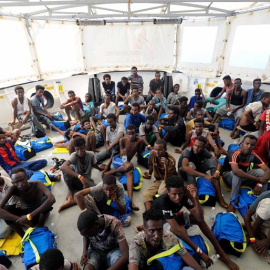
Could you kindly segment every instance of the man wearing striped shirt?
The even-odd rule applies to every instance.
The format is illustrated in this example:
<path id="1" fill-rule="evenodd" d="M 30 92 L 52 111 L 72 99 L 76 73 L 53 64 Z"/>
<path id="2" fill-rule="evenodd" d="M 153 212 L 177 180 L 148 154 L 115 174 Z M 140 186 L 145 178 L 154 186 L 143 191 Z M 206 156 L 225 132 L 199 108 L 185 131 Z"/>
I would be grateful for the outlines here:
<path id="1" fill-rule="evenodd" d="M 223 167 L 223 178 L 226 184 L 231 187 L 231 202 L 227 210 L 229 212 L 233 212 L 236 210 L 232 204 L 238 204 L 238 200 L 239 199 L 235 198 L 238 194 L 241 186 L 249 186 L 253 188 L 253 192 L 256 196 L 267 190 L 268 183 L 267 183 L 270 178 L 270 171 L 267 165 L 262 161 L 260 157 L 253 152 L 255 146 L 257 141 L 256 137 L 252 135 L 246 135 L 241 144 L 242 148 L 239 149 L 234 152 L 230 152 L 226 158 Z"/>

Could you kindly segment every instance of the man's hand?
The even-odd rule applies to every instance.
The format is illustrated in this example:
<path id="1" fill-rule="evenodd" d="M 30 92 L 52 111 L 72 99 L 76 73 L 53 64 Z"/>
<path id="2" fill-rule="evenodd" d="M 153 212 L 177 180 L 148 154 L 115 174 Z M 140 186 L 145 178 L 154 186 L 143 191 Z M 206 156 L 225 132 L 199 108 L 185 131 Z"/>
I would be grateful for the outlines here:
<path id="1" fill-rule="evenodd" d="M 187 185 L 187 195 L 190 197 L 195 199 L 196 197 L 197 199 L 197 188 L 193 185 Z"/>
<path id="2" fill-rule="evenodd" d="M 256 185 L 253 190 L 253 194 L 256 196 L 260 195 L 262 192 L 262 188 Z"/>
<path id="3" fill-rule="evenodd" d="M 213 98 L 210 100 L 210 104 L 212 104 L 214 102 L 215 98 Z"/>
<path id="4" fill-rule="evenodd" d="M 66 106 L 63 104 L 61 104 L 60 107 L 60 109 L 65 109 Z"/>
<path id="5" fill-rule="evenodd" d="M 72 265 L 72 270 L 80 270 L 80 268 L 77 263 L 73 262 Z"/>
<path id="6" fill-rule="evenodd" d="M 126 151 L 127 153 L 126 148 L 123 148 L 121 151 L 120 155 L 121 157 L 126 155 Z"/>
<path id="7" fill-rule="evenodd" d="M 204 253 L 203 252 L 200 256 L 201 258 L 205 263 L 207 268 L 211 266 L 213 263 L 213 261 L 208 257 L 210 256 L 208 256 Z"/>
<path id="8" fill-rule="evenodd" d="M 31 221 L 28 220 L 26 215 L 21 216 L 18 220 L 17 218 L 16 223 L 21 224 L 19 225 L 23 225 L 27 227 L 31 227 Z"/>
<path id="9" fill-rule="evenodd" d="M 89 184 L 84 177 L 81 177 L 80 181 L 81 181 L 83 185 L 83 189 L 84 189 L 89 187 Z"/>
<path id="10" fill-rule="evenodd" d="M 258 122 L 254 122 L 253 124 L 257 129 L 259 127 L 259 123 Z"/>
<path id="11" fill-rule="evenodd" d="M 116 190 L 111 194 L 111 198 L 113 201 L 117 201 Z"/>
<path id="12" fill-rule="evenodd" d="M 163 166 L 165 169 L 168 165 L 168 159 L 164 158 L 166 157 L 161 157 L 160 162 L 162 162 L 160 163 L 164 165 Z"/>
<path id="13" fill-rule="evenodd" d="M 214 147 L 214 153 L 216 157 L 219 157 L 220 155 L 220 149 L 219 151 L 218 147 Z"/>
<path id="14" fill-rule="evenodd" d="M 81 262 L 80 262 L 83 267 L 86 263 L 87 265 L 87 261 L 88 262 L 90 258 L 90 254 L 88 252 L 84 252 L 81 257 Z"/>
<path id="15" fill-rule="evenodd" d="M 268 182 L 268 179 L 266 179 L 263 177 L 258 177 L 259 182 L 258 180 L 258 182 L 262 184 L 264 184 Z"/>
<path id="16" fill-rule="evenodd" d="M 265 238 L 265 239 L 258 241 L 257 244 L 256 251 L 259 252 L 259 253 L 262 257 L 267 258 L 269 257 L 268 251 L 270 244 L 270 240 L 269 238 Z M 265 257 L 266 256 L 268 257 Z"/>
<path id="17" fill-rule="evenodd" d="M 204 178 L 210 180 L 211 182 L 212 176 L 209 176 L 207 173 L 206 175 L 205 173 Z"/>
<path id="18" fill-rule="evenodd" d="M 50 119 L 53 117 L 48 113 L 46 113 L 45 116 Z"/>

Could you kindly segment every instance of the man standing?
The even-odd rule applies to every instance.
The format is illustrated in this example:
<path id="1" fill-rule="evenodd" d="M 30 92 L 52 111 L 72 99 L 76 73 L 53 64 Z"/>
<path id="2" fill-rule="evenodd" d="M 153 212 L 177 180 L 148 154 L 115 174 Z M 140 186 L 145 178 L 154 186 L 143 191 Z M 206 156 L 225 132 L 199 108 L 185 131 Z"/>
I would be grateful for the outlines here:
<path id="1" fill-rule="evenodd" d="M 65 109 L 68 119 L 67 121 L 71 121 L 71 116 L 80 121 L 82 120 L 82 118 L 85 114 L 83 110 L 83 104 L 80 98 L 76 96 L 74 91 L 72 90 L 68 91 L 68 93 L 69 97 L 66 102 L 62 103 L 60 106 L 61 109 Z"/>
<path id="2" fill-rule="evenodd" d="M 242 148 L 235 151 L 229 153 L 225 160 L 223 167 L 223 178 L 225 182 L 231 189 L 231 201 L 238 205 L 238 199 L 234 198 L 238 195 L 241 185 L 249 186 L 253 188 L 253 191 L 255 195 L 267 190 L 268 182 L 270 178 L 270 171 L 266 164 L 253 152 L 255 146 L 257 141 L 256 137 L 252 135 L 246 135 L 241 144 Z M 227 210 L 229 212 L 234 212 L 235 209 L 231 202 Z"/>
<path id="3" fill-rule="evenodd" d="M 128 80 L 131 86 L 132 91 L 133 89 L 133 87 L 136 86 L 138 90 L 140 95 L 143 95 L 144 82 L 142 76 L 138 75 L 137 71 L 137 67 L 133 66 L 131 70 L 132 73 L 133 74 L 128 77 Z"/>
<path id="4" fill-rule="evenodd" d="M 147 103 L 155 96 L 157 88 L 158 89 L 162 91 L 163 87 L 163 83 L 164 83 L 160 78 L 160 72 L 156 71 L 158 72 L 155 72 L 155 78 L 150 81 L 149 88 L 148 97 L 147 95 L 146 101 Z"/>
<path id="5" fill-rule="evenodd" d="M 44 87 L 40 85 L 36 85 L 36 93 L 35 95 L 31 97 L 31 103 L 33 110 L 34 113 L 40 122 L 44 123 L 48 128 L 53 129 L 60 133 L 63 137 L 65 132 L 60 130 L 60 129 L 53 125 L 52 121 L 57 120 L 59 119 L 54 116 L 55 115 L 51 115 L 47 109 L 44 104 L 44 100 L 43 96 L 45 88 L 46 87 Z"/>
<path id="6" fill-rule="evenodd" d="M 177 175 L 175 164 L 176 164 L 174 157 L 167 152 L 166 142 L 160 139 L 155 142 L 154 147 L 150 154 L 148 162 L 149 164 L 149 172 L 144 172 L 144 179 L 151 179 L 152 173 L 154 173 L 154 177 L 155 179 L 150 187 L 146 189 L 143 193 L 143 197 L 146 210 L 150 209 L 152 205 L 153 198 L 158 191 L 159 195 L 166 193 L 166 189 L 165 187 L 167 178 L 173 175 Z"/>

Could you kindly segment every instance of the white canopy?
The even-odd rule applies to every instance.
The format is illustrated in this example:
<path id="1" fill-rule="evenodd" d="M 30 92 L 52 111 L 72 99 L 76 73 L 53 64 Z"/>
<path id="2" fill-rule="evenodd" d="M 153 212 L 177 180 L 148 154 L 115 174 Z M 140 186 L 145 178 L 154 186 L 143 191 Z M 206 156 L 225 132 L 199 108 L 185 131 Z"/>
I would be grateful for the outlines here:
<path id="1" fill-rule="evenodd" d="M 142 21 L 153 20 L 153 18 L 163 18 L 171 19 L 180 17 L 186 19 L 194 17 L 223 17 L 236 15 L 245 12 L 268 8 L 270 7 L 269 2 L 236 2 L 232 0 L 227 2 L 217 1 L 212 2 L 194 1 L 172 0 L 168 1 L 164 0 L 150 0 L 146 1 L 142 0 L 64 0 L 16 0 L 12 1 L 0 1 L 0 15 L 8 15 L 23 16 L 24 18 L 39 19 L 68 20 L 106 20 L 110 22 L 123 21 Z"/>

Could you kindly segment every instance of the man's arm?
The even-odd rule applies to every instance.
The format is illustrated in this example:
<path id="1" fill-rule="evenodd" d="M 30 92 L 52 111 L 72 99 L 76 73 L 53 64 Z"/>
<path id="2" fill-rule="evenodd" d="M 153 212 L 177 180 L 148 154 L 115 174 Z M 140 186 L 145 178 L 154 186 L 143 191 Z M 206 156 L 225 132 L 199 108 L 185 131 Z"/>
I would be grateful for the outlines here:
<path id="1" fill-rule="evenodd" d="M 125 96 L 121 95 L 120 88 L 117 87 L 117 94 L 122 98 L 123 98 L 124 101 L 124 97 Z"/>
<path id="2" fill-rule="evenodd" d="M 246 117 L 249 122 L 254 124 L 255 122 L 255 121 L 252 114 L 252 110 L 248 110 L 250 111 L 245 111 L 243 115 Z"/>
<path id="3" fill-rule="evenodd" d="M 230 90 L 227 94 L 226 103 L 226 107 L 228 111 L 230 108 L 230 103 L 232 92 L 232 90 Z"/>
<path id="4" fill-rule="evenodd" d="M 88 261 L 90 257 L 89 252 L 88 254 L 88 249 L 90 242 L 89 238 L 84 236 L 83 237 L 83 253 L 81 259 L 81 265 L 83 265 L 84 266 Z"/>
<path id="5" fill-rule="evenodd" d="M 251 180 L 264 184 L 270 179 L 270 171 L 268 167 L 264 164 L 261 165 L 260 168 L 265 171 L 264 176 L 260 177 L 257 177 L 249 174 L 245 172 L 241 169 L 239 168 L 237 163 L 231 163 L 232 172 L 237 176 L 244 179 Z"/>
<path id="6" fill-rule="evenodd" d="M 17 98 L 14 98 L 14 99 L 11 104 L 13 109 L 13 120 L 12 124 L 14 124 L 16 122 L 17 112 L 17 102 L 18 102 Z"/>
<path id="7" fill-rule="evenodd" d="M 114 265 L 107 269 L 109 270 L 118 270 L 125 269 L 127 267 L 128 263 L 129 250 L 128 245 L 126 239 L 122 240 L 124 241 L 119 242 L 119 248 L 121 253 L 121 257 L 116 261 Z"/>
<path id="8" fill-rule="evenodd" d="M 206 179 L 211 180 L 211 177 L 209 175 L 205 174 L 193 169 L 193 168 L 189 166 L 189 159 L 187 158 L 183 158 L 182 162 L 182 166 L 181 166 L 183 171 L 188 174 L 195 176 L 206 178 Z"/>
<path id="9" fill-rule="evenodd" d="M 210 102 L 212 103 L 214 100 L 221 98 L 221 97 L 226 90 L 225 85 L 222 90 L 218 96 L 212 98 Z"/>
<path id="10" fill-rule="evenodd" d="M 264 133 L 266 121 L 261 120 L 259 131 L 259 137 L 263 135 Z"/>
<path id="11" fill-rule="evenodd" d="M 90 195 L 91 189 L 92 188 L 88 188 L 84 189 L 76 193 L 75 193 L 74 197 L 77 203 L 77 204 L 81 210 L 85 210 L 86 208 L 85 199 L 84 201 L 84 196 L 88 195 L 89 193 Z"/>
<path id="12" fill-rule="evenodd" d="M 28 120 L 31 113 L 31 104 L 29 99 L 27 99 L 28 103 L 28 108 L 29 108 L 25 115 L 24 116 L 22 123 L 23 124 L 27 123 Z"/>
<path id="13" fill-rule="evenodd" d="M 60 168 L 61 171 L 76 178 L 80 175 L 79 174 L 71 169 L 69 166 L 71 165 L 71 161 L 70 160 L 66 160 Z"/>
<path id="14" fill-rule="evenodd" d="M 124 104 L 128 105 L 129 101 L 134 95 L 135 94 L 130 94 L 132 95 L 128 95 L 124 101 Z"/>
<path id="15" fill-rule="evenodd" d="M 202 268 L 197 262 L 189 253 L 187 250 L 184 255 L 183 253 L 182 257 L 181 255 L 182 258 L 188 266 L 195 270 L 202 270 Z"/>
<path id="16" fill-rule="evenodd" d="M 51 207 L 55 202 L 56 201 L 55 198 L 51 192 L 42 182 L 38 181 L 39 188 L 47 198 L 47 199 L 41 206 L 34 210 L 31 214 L 32 217 L 34 217 L 38 215 Z"/>
<path id="17" fill-rule="evenodd" d="M 244 89 L 243 91 L 243 95 L 242 104 L 232 110 L 233 113 L 237 111 L 238 109 L 242 108 L 246 105 L 247 93 Z"/>
<path id="18" fill-rule="evenodd" d="M 131 270 L 139 270 L 138 264 L 137 266 L 135 263 L 129 263 L 128 269 Z"/>
<path id="19" fill-rule="evenodd" d="M 114 107 L 116 111 L 115 115 L 116 115 L 117 118 L 120 114 L 120 111 L 118 107 L 119 106 L 114 105 Z"/>
<path id="20" fill-rule="evenodd" d="M 200 93 L 202 97 L 202 102 L 205 103 L 206 99 L 205 101 L 205 97 L 202 90 L 201 88 Z"/>
<path id="21" fill-rule="evenodd" d="M 14 192 L 16 188 L 15 186 L 11 186 L 8 190 L 5 196 L 0 203 L 0 218 L 4 220 L 15 221 L 19 219 L 19 216 L 14 215 L 10 213 L 4 209 L 2 208 L 4 208 L 6 204 L 9 200 L 14 194 Z"/>
<path id="22" fill-rule="evenodd" d="M 122 131 L 120 131 L 119 134 L 115 140 L 109 147 L 109 149 L 111 149 L 116 145 L 119 143 L 120 139 L 124 136 L 124 132 Z"/>

